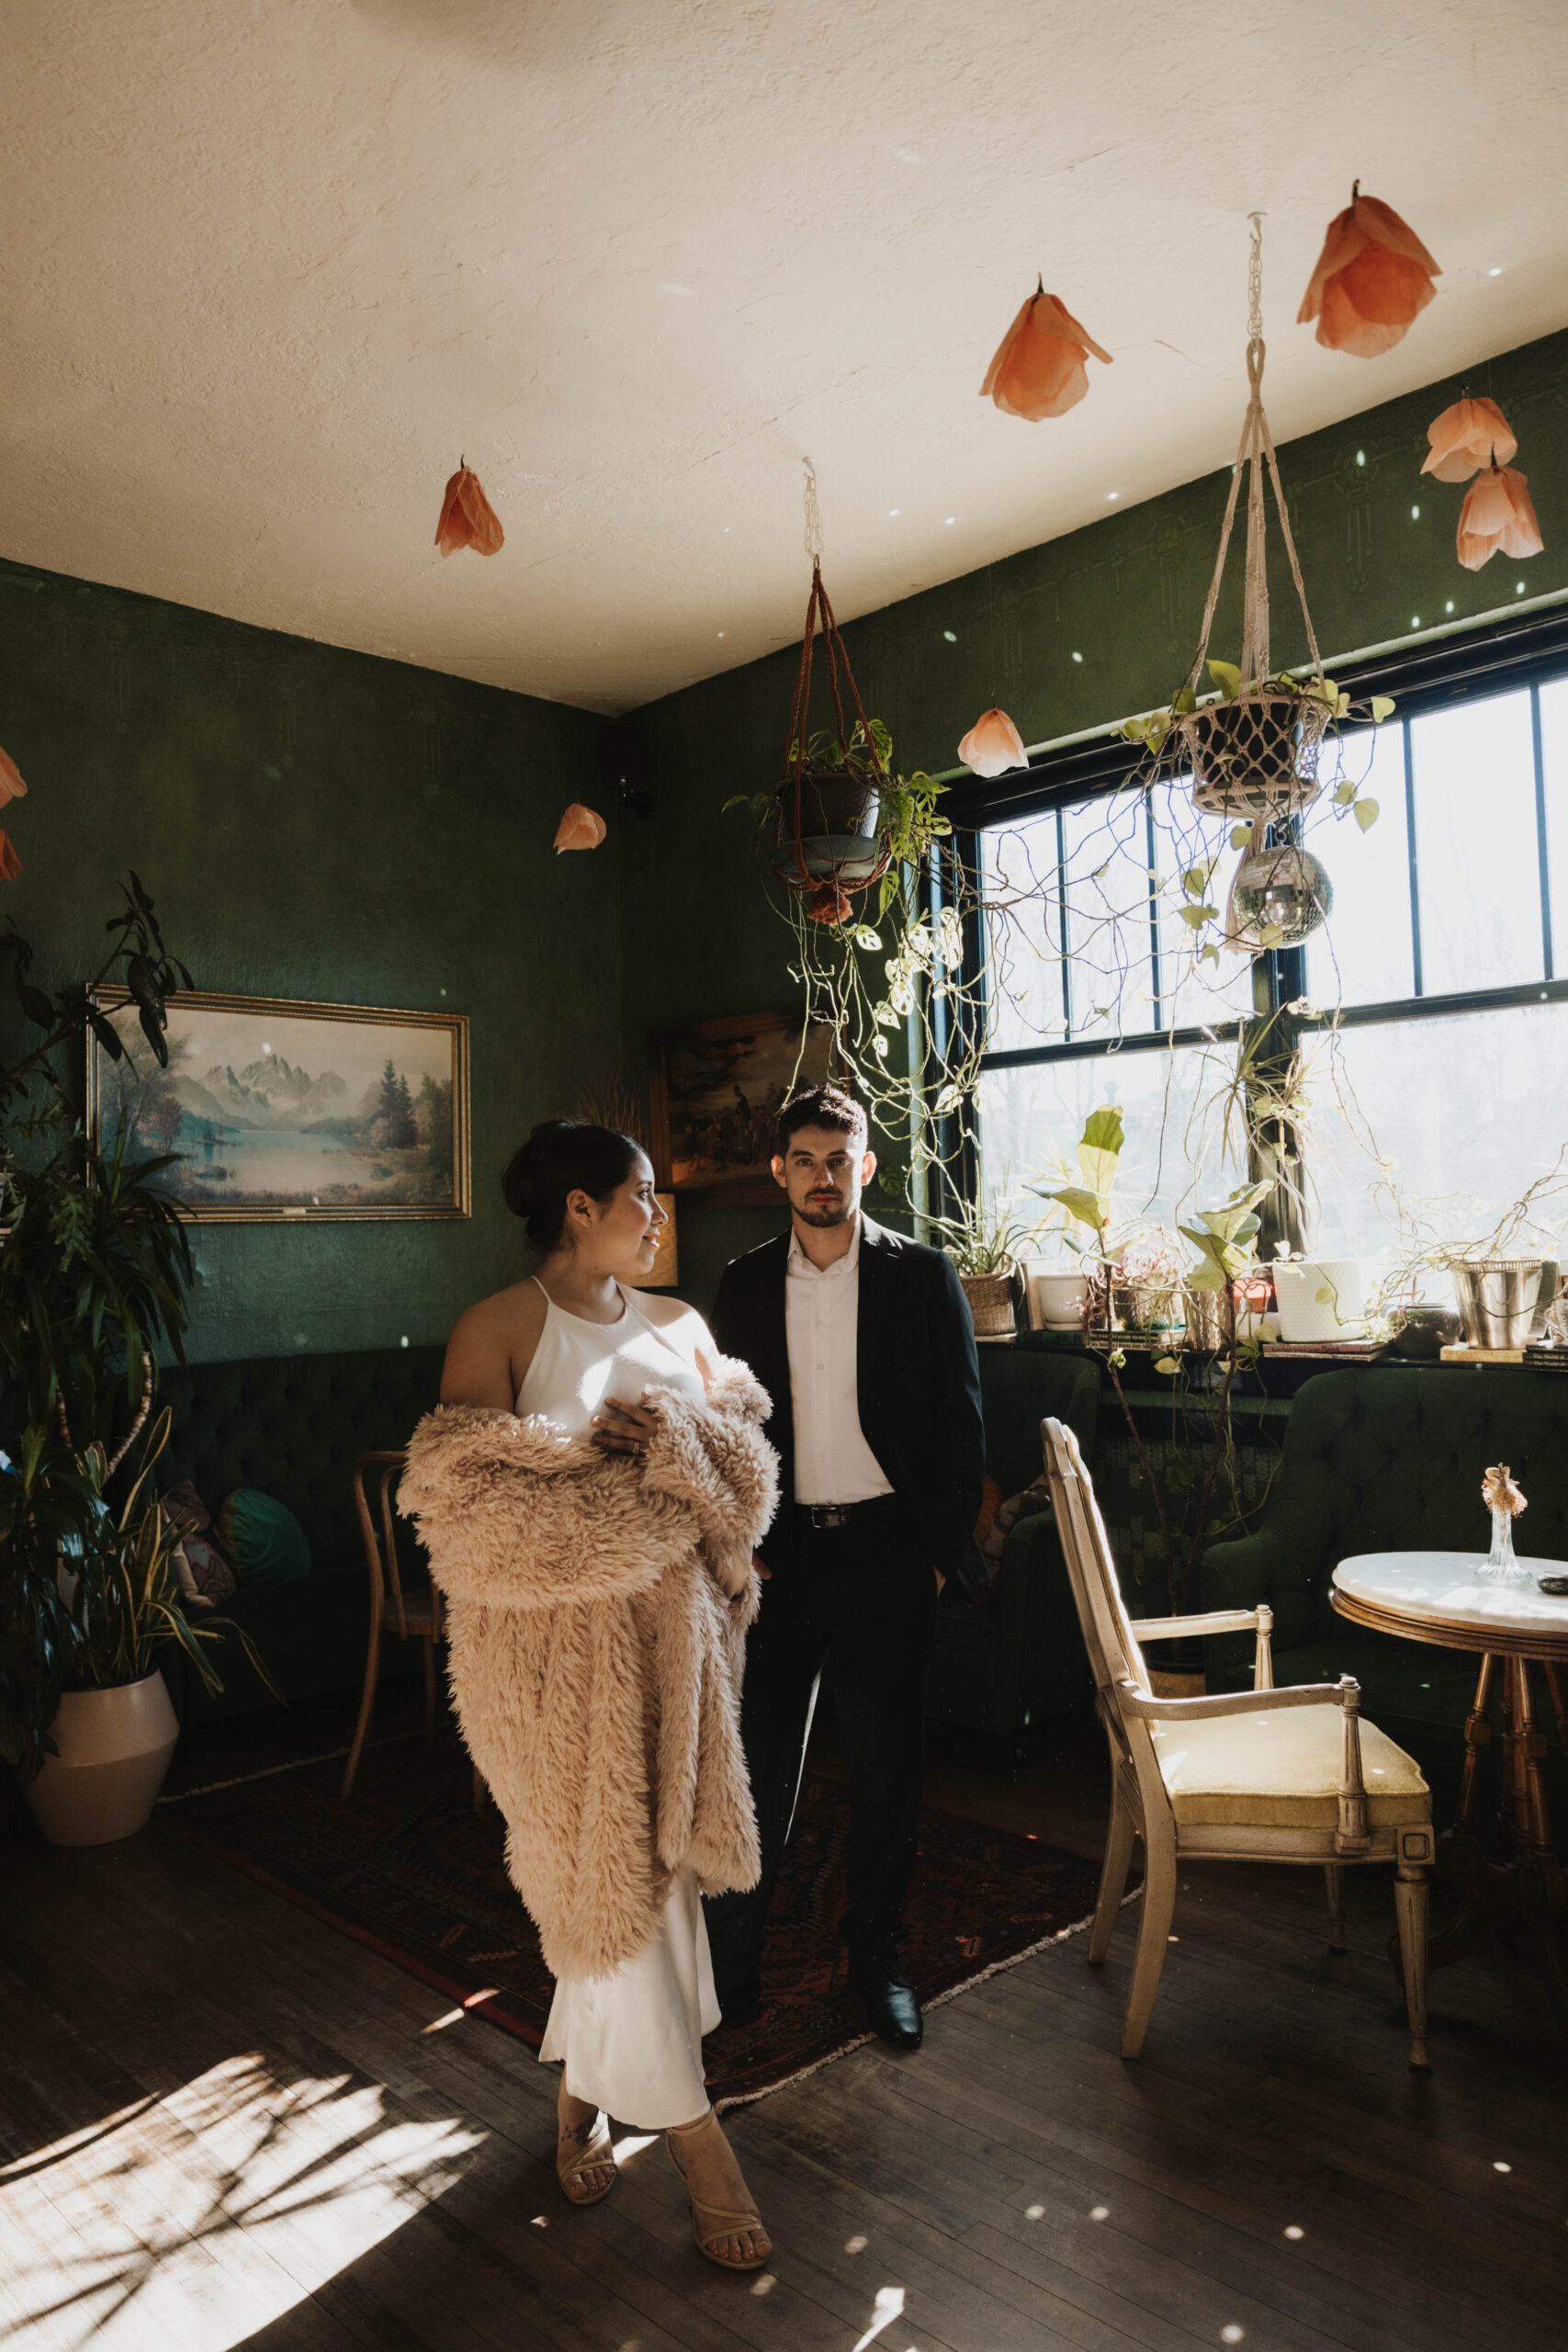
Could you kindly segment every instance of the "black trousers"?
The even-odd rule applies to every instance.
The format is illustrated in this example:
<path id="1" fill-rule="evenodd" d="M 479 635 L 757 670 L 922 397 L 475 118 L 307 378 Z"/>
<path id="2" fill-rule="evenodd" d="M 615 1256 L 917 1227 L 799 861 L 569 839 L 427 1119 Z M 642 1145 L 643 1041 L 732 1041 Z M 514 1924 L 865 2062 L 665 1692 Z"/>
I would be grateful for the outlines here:
<path id="1" fill-rule="evenodd" d="M 801 1510 L 788 1507 L 765 1546 L 771 1577 L 749 1642 L 742 1704 L 742 1735 L 760 1832 L 762 1874 L 756 1889 L 710 1899 L 705 1908 L 720 2003 L 749 2004 L 758 1996 L 767 1915 L 788 1838 L 819 1683 L 826 1683 L 834 1700 L 847 1770 L 850 1826 L 848 1937 L 853 1960 L 880 1961 L 891 1951 L 915 1863 L 923 1773 L 925 1684 L 937 1594 L 912 1516 L 897 1498 L 858 1508 L 843 1529 L 812 1530 Z"/>

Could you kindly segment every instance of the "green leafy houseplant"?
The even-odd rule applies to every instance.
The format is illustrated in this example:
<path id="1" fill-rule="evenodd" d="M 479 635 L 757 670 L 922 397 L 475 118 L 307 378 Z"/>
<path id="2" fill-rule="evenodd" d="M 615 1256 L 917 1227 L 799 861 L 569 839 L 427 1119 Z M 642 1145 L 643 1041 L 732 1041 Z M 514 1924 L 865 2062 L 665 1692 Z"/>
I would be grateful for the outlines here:
<path id="1" fill-rule="evenodd" d="M 46 1756 L 61 1690 L 82 1672 L 79 1623 L 49 1589 L 64 1558 L 79 1561 L 88 1603 L 96 1585 L 87 1571 L 110 1540 L 106 1491 L 151 1410 L 160 1344 L 181 1357 L 193 1270 L 187 1238 L 174 1204 L 156 1184 L 170 1159 L 130 1160 L 125 1137 L 105 1154 L 89 1136 L 62 1069 L 89 1029 L 111 1060 L 124 1053 L 118 1033 L 93 997 L 107 983 L 125 986 L 153 1056 L 167 1066 L 165 998 L 190 975 L 165 946 L 152 899 L 133 873 L 121 910 L 106 924 L 112 944 L 92 979 L 47 990 L 36 984 L 34 947 L 12 924 L 0 933 L 0 972 L 38 1041 L 0 1070 L 0 1111 L 7 1122 L 0 1153 L 0 1422 L 25 1434 L 18 1443 L 26 1477 L 0 1477 L 0 1754 L 29 1778 Z M 156 1558 L 145 1558 L 143 1590 L 161 1591 Z M 125 1531 L 112 1544 L 124 1565 Z"/>
<path id="2" fill-rule="evenodd" d="M 1035 1238 L 1037 1226 L 1017 1216 L 1005 1199 L 988 1204 L 964 1199 L 953 1215 L 929 1218 L 931 1230 L 962 1278 L 1010 1277 Z"/>
<path id="3" fill-rule="evenodd" d="M 1122 1379 L 1129 1360 L 1124 1347 L 1111 1342 L 1111 1323 L 1115 1282 L 1124 1253 L 1111 1241 L 1113 1194 L 1125 1137 L 1121 1107 L 1104 1103 L 1089 1114 L 1076 1150 L 1080 1182 L 1059 1185 L 1044 1194 L 1088 1231 L 1079 1251 L 1093 1271 L 1090 1292 L 1105 1319 L 1100 1345 L 1157 1521 L 1169 1606 L 1174 1614 L 1186 1608 L 1203 1552 L 1217 1536 L 1242 1524 L 1231 1402 L 1235 1374 L 1260 1353 L 1257 1340 L 1235 1338 L 1233 1282 L 1252 1263 L 1260 1226 L 1256 1208 L 1273 1188 L 1270 1181 L 1243 1186 L 1220 1208 L 1197 1213 L 1180 1232 L 1198 1250 L 1197 1263 L 1184 1278 L 1188 1290 L 1218 1292 L 1234 1306 L 1221 1319 L 1221 1332 L 1209 1376 L 1213 1384 L 1201 1399 L 1187 1397 L 1187 1356 L 1168 1354 L 1156 1358 L 1152 1369 L 1173 1379 L 1171 1428 L 1165 1468 L 1158 1471 Z M 1189 1442 L 1185 1408 L 1190 1401 L 1201 1415 L 1196 1443 Z"/>
<path id="4" fill-rule="evenodd" d="M 118 1512 L 103 1496 L 106 1461 L 100 1448 L 89 1448 L 85 1464 L 93 1501 L 73 1562 L 75 1584 L 69 1601 L 74 1636 L 67 1687 L 109 1688 L 138 1680 L 154 1669 L 161 1649 L 175 1645 L 189 1657 L 209 1695 L 220 1692 L 223 1686 L 208 1652 L 225 1638 L 235 1637 L 265 1685 L 282 1702 L 282 1697 L 244 1630 L 185 1593 L 174 1558 L 180 1534 L 150 1489 L 151 1475 L 168 1441 L 172 1415 L 164 1408 L 145 1441 L 134 1479 Z"/>
<path id="5" fill-rule="evenodd" d="M 952 826 L 938 806 L 949 787 L 919 771 L 906 778 L 895 772 L 891 733 L 881 719 L 856 720 L 845 741 L 831 729 L 819 730 L 790 743 L 786 772 L 800 774 L 802 831 L 807 834 L 841 835 L 858 831 L 874 839 L 888 869 L 880 879 L 877 919 L 886 914 L 900 888 L 899 867 L 920 865 L 934 842 L 951 835 Z M 723 805 L 725 814 L 738 808 L 747 808 L 760 840 L 766 845 L 793 835 L 795 821 L 790 782 L 782 790 L 732 795 Z M 840 822 L 829 821 L 836 808 L 824 786 L 849 785 Z"/>

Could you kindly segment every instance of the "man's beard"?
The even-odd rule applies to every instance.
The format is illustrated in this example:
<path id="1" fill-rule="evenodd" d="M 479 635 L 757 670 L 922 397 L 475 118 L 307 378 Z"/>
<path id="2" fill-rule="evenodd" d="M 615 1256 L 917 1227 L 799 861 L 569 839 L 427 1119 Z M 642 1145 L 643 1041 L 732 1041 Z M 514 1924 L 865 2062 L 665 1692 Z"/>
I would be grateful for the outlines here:
<path id="1" fill-rule="evenodd" d="M 796 1209 L 795 1213 L 805 1222 L 815 1228 L 829 1229 L 845 1221 L 852 1212 L 850 1204 L 841 1198 L 837 1198 L 832 1207 L 814 1206 L 809 1202 Z"/>

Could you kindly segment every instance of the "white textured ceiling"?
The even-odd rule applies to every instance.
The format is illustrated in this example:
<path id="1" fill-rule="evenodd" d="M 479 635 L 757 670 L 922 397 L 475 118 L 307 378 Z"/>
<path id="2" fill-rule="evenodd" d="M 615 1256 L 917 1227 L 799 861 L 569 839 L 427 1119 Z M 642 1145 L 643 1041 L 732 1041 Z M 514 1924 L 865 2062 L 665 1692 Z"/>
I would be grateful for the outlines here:
<path id="1" fill-rule="evenodd" d="M 1277 438 L 1311 429 L 1568 322 L 1568 9 L 1562 1 L 1258 0 L 1231 10 L 1172 0 L 6 0 L 0 8 L 1 554 L 279 628 L 600 709 L 619 709 L 774 647 L 798 632 L 808 577 L 800 542 L 800 455 L 816 458 L 827 526 L 827 576 L 842 616 L 880 605 L 1229 461 L 1240 421 L 1247 210 L 1266 208 L 1267 392 Z M 1438 298 L 1396 352 L 1372 364 L 1322 351 L 1292 318 L 1326 223 L 1354 177 L 1403 211 L 1445 267 Z M 976 398 L 981 372 L 1037 271 L 1115 357 L 1066 419 L 1028 426 Z M 444 480 L 461 452 L 478 470 L 508 535 L 498 557 L 439 559 L 432 544 Z"/>

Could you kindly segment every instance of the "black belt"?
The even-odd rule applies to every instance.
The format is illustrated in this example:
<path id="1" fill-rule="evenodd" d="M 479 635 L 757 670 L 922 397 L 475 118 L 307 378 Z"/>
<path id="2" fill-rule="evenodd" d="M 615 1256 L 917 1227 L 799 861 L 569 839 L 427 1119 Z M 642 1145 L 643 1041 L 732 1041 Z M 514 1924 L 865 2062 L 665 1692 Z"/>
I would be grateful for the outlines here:
<path id="1" fill-rule="evenodd" d="M 898 1498 L 894 1494 L 889 1494 L 846 1504 L 794 1504 L 793 1508 L 798 1520 L 815 1531 L 842 1529 L 852 1526 L 868 1514 L 885 1511 L 888 1506 L 897 1504 Z"/>

